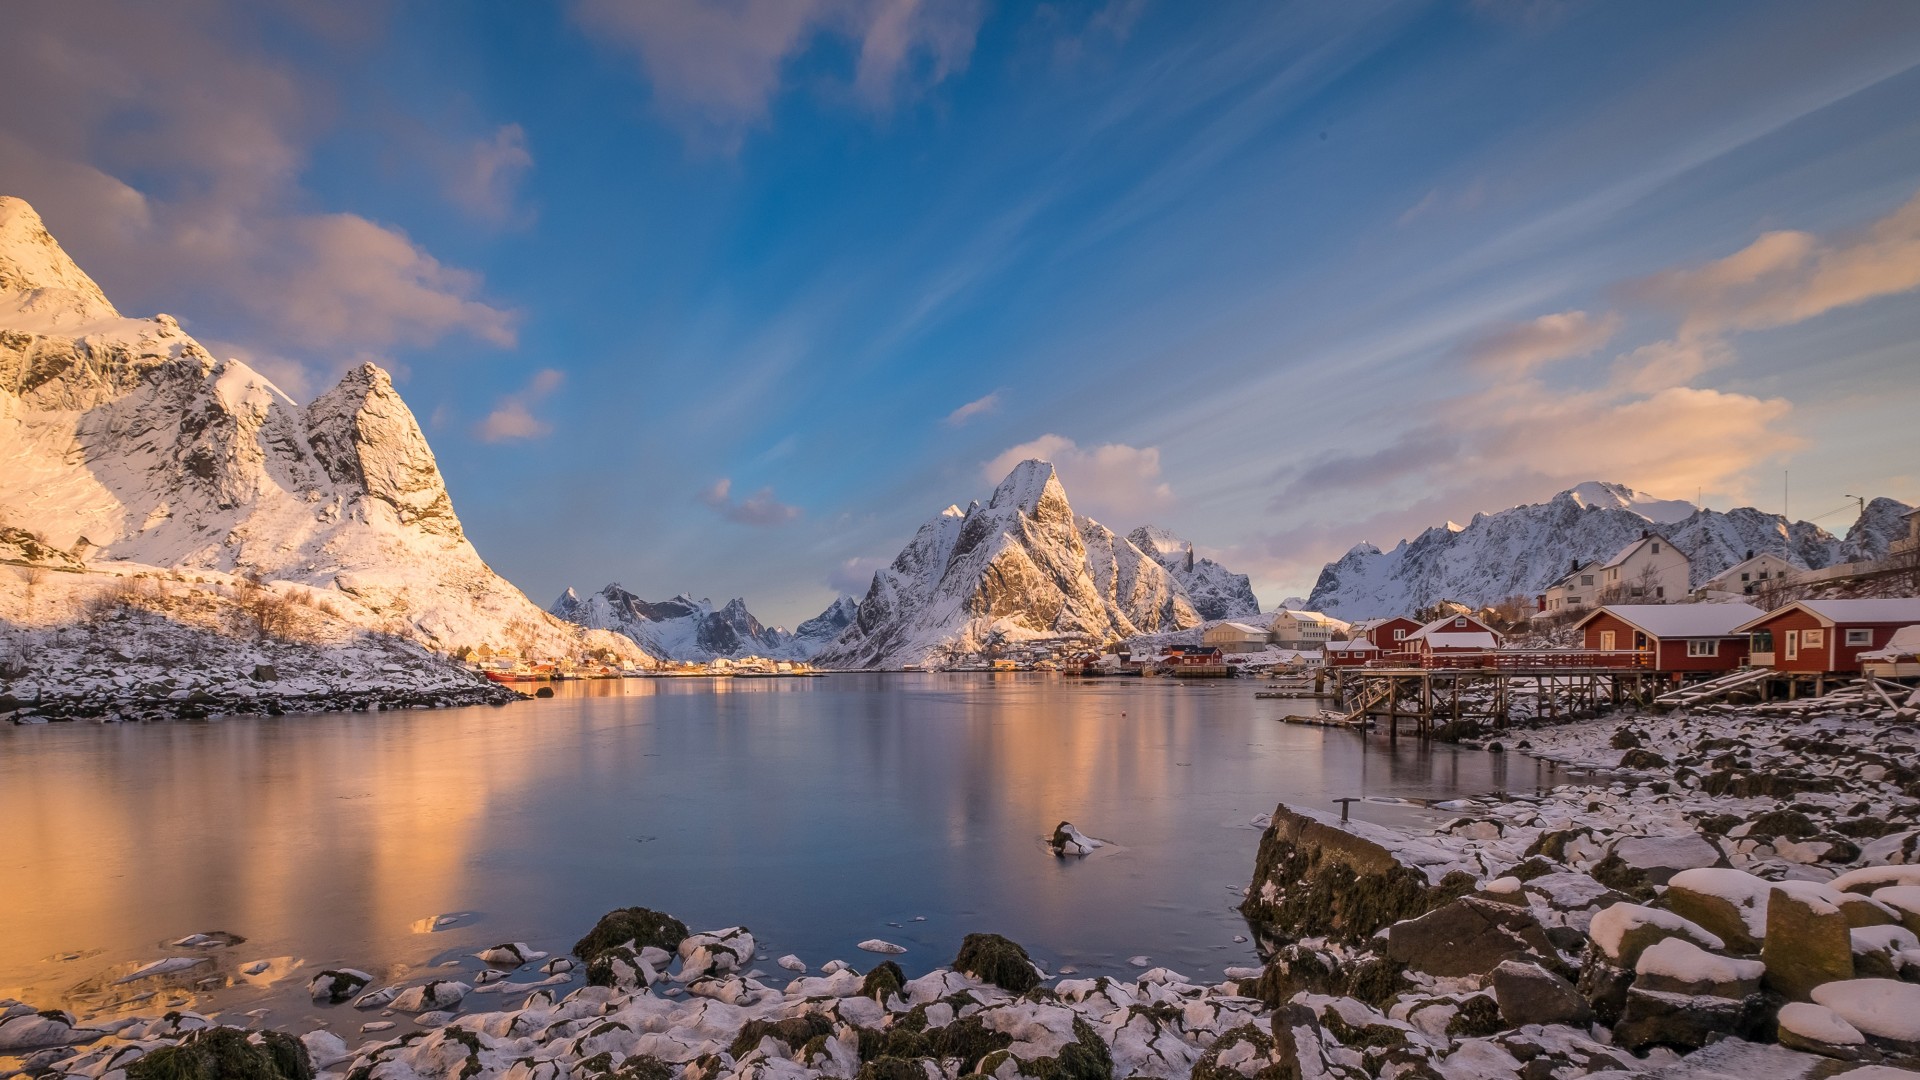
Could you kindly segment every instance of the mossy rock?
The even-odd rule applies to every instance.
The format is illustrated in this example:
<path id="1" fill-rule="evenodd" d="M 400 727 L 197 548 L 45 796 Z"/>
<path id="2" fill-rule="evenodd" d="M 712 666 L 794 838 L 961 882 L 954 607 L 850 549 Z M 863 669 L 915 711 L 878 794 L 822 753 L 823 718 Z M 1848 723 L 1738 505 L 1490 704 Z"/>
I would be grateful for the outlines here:
<path id="1" fill-rule="evenodd" d="M 1590 869 L 1590 876 L 1600 883 L 1643 902 L 1653 897 L 1656 891 L 1646 872 L 1629 864 L 1617 854 L 1612 852 Z"/>
<path id="2" fill-rule="evenodd" d="M 1113 1080 L 1113 1063 L 1107 1045 L 1086 1021 L 1076 1016 L 1073 1021 L 1075 1041 L 1065 1044 L 1056 1057 L 1036 1059 L 1026 1063 L 1025 1073 L 1039 1080 Z"/>
<path id="3" fill-rule="evenodd" d="M 1630 726 L 1623 725 L 1614 732 L 1610 742 L 1612 748 L 1618 750 L 1626 750 L 1638 748 L 1644 746 L 1644 737 L 1635 729 Z"/>
<path id="4" fill-rule="evenodd" d="M 1671 764 L 1666 757 L 1648 749 L 1635 747 L 1623 754 L 1619 764 L 1619 768 L 1642 771 L 1666 767 Z"/>
<path id="5" fill-rule="evenodd" d="M 989 1030 L 978 1015 L 961 1018 L 930 1033 L 929 1038 L 937 1057 L 959 1059 L 961 1076 L 970 1073 L 988 1054 L 1010 1047 L 1013 1041 L 1011 1034 Z"/>
<path id="6" fill-rule="evenodd" d="M 924 1058 L 918 1059 L 884 1056 L 863 1063 L 855 1080 L 928 1080 L 930 1074 L 927 1065 L 932 1064 L 936 1066 L 933 1075 L 938 1075 L 937 1063 Z"/>
<path id="7" fill-rule="evenodd" d="M 672 953 L 690 934 L 682 922 L 669 915 L 641 907 L 630 907 L 609 912 L 601 917 L 589 933 L 574 945 L 573 954 L 584 962 L 589 962 L 603 952 L 631 942 L 638 949 L 651 946 Z"/>
<path id="8" fill-rule="evenodd" d="M 883 962 L 868 972 L 863 979 L 860 992 L 862 996 L 871 998 L 884 1004 L 887 996 L 900 993 L 906 981 L 905 973 L 896 962 L 889 960 Z"/>
<path id="9" fill-rule="evenodd" d="M 828 1017 L 818 1013 L 810 1013 L 777 1021 L 751 1020 L 744 1024 L 727 1051 L 737 1060 L 744 1057 L 758 1047 L 763 1038 L 770 1036 L 792 1049 L 804 1048 L 814 1038 L 830 1035 L 835 1027 Z"/>
<path id="10" fill-rule="evenodd" d="M 127 1080 L 313 1080 L 314 1071 L 305 1046 L 289 1035 L 275 1031 L 261 1032 L 261 1043 L 252 1043 L 247 1032 L 232 1027 L 216 1027 L 189 1032 L 179 1044 L 153 1051 L 127 1067 Z"/>
<path id="11" fill-rule="evenodd" d="M 1400 1048 L 1407 1044 L 1408 1030 L 1385 1024 L 1354 1025 L 1347 1022 L 1332 1005 L 1322 1008 L 1319 1018 L 1322 1028 L 1345 1047 L 1357 1050 Z"/>
<path id="12" fill-rule="evenodd" d="M 1261 839 L 1252 884 L 1239 911 L 1264 935 L 1293 940 L 1321 936 L 1347 942 L 1362 942 L 1387 925 L 1416 917 L 1473 890 L 1476 883 L 1471 875 L 1456 871 L 1434 886 L 1423 871 L 1404 864 L 1385 848 L 1357 835 L 1294 812 L 1282 804 Z"/>
<path id="13" fill-rule="evenodd" d="M 1195 1064 L 1190 1074 L 1190 1080 L 1249 1080 L 1237 1068 L 1219 1065 L 1218 1060 L 1223 1052 L 1244 1043 L 1254 1048 L 1254 1061 L 1266 1063 L 1253 1074 L 1253 1080 L 1298 1080 L 1299 1074 L 1295 1062 L 1273 1062 L 1276 1044 L 1269 1032 L 1252 1023 L 1228 1030 L 1221 1034 Z"/>
<path id="14" fill-rule="evenodd" d="M 885 1058 L 910 1059 L 933 1057 L 933 1045 L 926 1035 L 917 1030 L 896 1026 L 883 1029 L 856 1028 L 857 1055 L 864 1064 Z"/>
<path id="15" fill-rule="evenodd" d="M 952 966 L 955 970 L 1016 994 L 1022 994 L 1039 985 L 1041 980 L 1024 948 L 999 934 L 975 933 L 966 936 Z"/>
<path id="16" fill-rule="evenodd" d="M 1752 828 L 1748 834 L 1751 838 L 1765 840 L 1781 837 L 1797 840 L 1814 837 L 1820 830 L 1806 814 L 1792 809 L 1782 809 L 1764 813 L 1752 819 Z"/>
<path id="17" fill-rule="evenodd" d="M 1449 1021 L 1447 1031 L 1449 1035 L 1458 1038 L 1476 1038 L 1490 1036 L 1505 1030 L 1508 1026 L 1501 1016 L 1497 1001 L 1491 996 L 1484 994 L 1476 994 L 1461 1001 L 1456 1015 Z"/>

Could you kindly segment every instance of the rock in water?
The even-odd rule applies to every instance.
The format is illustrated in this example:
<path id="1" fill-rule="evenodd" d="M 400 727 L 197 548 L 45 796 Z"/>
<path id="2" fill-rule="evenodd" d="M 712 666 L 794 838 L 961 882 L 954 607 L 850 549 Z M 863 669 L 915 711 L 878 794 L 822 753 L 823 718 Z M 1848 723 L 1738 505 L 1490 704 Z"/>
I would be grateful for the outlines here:
<path id="1" fill-rule="evenodd" d="M 1761 953 L 1767 988 L 1791 1000 L 1808 1001 L 1814 988 L 1825 983 L 1853 978 L 1851 930 L 1843 913 L 1835 906 L 1813 897 L 1799 897 L 1776 887 L 1768 899 L 1766 931 Z"/>
<path id="2" fill-rule="evenodd" d="M 883 954 L 902 954 L 908 951 L 905 947 L 876 938 L 862 941 L 856 947 L 864 951 Z"/>
<path id="3" fill-rule="evenodd" d="M 1417 917 L 1472 890 L 1474 880 L 1466 874 L 1453 874 L 1437 883 L 1423 871 L 1398 859 L 1383 843 L 1359 834 L 1359 823 L 1344 827 L 1312 817 L 1280 804 L 1260 842 L 1254 877 L 1240 912 L 1274 936 L 1292 941 L 1322 935 L 1345 941 L 1362 941 L 1392 923 Z M 1380 829 L 1381 841 L 1391 836 Z"/>
<path id="4" fill-rule="evenodd" d="M 1089 855 L 1094 850 L 1102 846 L 1102 842 L 1083 834 L 1070 822 L 1062 821 L 1056 828 L 1049 842 L 1055 854 L 1060 857 Z"/>
<path id="5" fill-rule="evenodd" d="M 1018 995 L 1040 984 L 1039 972 L 1022 946 L 998 934 L 976 933 L 966 936 L 954 962 L 954 969 Z"/>

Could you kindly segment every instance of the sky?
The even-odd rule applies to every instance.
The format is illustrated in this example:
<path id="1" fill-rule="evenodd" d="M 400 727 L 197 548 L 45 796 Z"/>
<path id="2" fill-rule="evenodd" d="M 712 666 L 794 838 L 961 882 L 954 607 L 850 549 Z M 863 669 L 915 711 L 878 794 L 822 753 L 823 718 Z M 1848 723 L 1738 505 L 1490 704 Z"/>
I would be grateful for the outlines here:
<path id="1" fill-rule="evenodd" d="M 302 403 L 367 359 L 390 369 L 430 439 L 469 535 L 488 562 L 539 601 L 617 581 L 644 595 L 744 596 L 764 621 L 792 625 L 866 582 L 939 509 L 985 495 L 1022 456 L 1054 461 L 1076 508 L 1123 532 L 1151 521 L 1248 575 L 1266 605 L 1309 591 L 1321 565 L 1360 541 L 1381 545 L 1599 478 L 1715 507 L 1754 505 L 1844 531 L 1854 494 L 1920 503 L 1920 12 L 1915 3 L 1265 2 L 894 0 L 478 0 L 468 3 L 21 0 L 5 8 L 9 58 L 0 73 L 0 192 L 25 197 L 125 313 L 170 312 L 216 353 L 250 362 Z"/>

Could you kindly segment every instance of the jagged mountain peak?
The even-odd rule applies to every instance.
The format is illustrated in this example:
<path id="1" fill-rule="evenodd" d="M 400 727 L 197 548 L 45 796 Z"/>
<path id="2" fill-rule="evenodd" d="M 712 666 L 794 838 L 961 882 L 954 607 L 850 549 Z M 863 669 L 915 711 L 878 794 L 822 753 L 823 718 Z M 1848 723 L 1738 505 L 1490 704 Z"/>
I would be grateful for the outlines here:
<path id="1" fill-rule="evenodd" d="M 994 491 L 987 505 L 989 509 L 1015 509 L 1030 517 L 1058 517 L 1063 514 L 1070 516 L 1072 512 L 1063 487 L 1052 464 L 1041 459 L 1027 459 L 1015 465 Z"/>
<path id="2" fill-rule="evenodd" d="M 0 291 L 21 294 L 57 293 L 79 313 L 94 318 L 118 318 L 118 313 L 96 282 L 76 264 L 47 229 L 36 210 L 24 200 L 13 196 L 0 196 Z M 31 298 L 44 303 L 48 296 Z"/>
<path id="3" fill-rule="evenodd" d="M 1685 520 L 1699 509 L 1695 504 L 1684 500 L 1661 499 L 1619 483 L 1598 481 L 1586 481 L 1557 494 L 1555 499 L 1566 499 L 1580 506 L 1629 511 L 1658 524 L 1675 524 Z"/>

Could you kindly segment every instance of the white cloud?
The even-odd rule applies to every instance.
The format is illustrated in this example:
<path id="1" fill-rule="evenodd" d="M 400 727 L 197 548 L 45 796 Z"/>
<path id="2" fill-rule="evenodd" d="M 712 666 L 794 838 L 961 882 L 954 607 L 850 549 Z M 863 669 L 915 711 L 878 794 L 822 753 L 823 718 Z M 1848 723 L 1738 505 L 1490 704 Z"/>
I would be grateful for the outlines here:
<path id="1" fill-rule="evenodd" d="M 995 391 L 957 407 L 947 416 L 944 422 L 949 426 L 960 426 L 977 416 L 996 411 L 1000 402 L 1000 392 Z"/>
<path id="2" fill-rule="evenodd" d="M 1571 310 L 1542 316 L 1526 322 L 1502 325 L 1488 330 L 1466 347 L 1467 354 L 1475 366 L 1490 371 L 1523 374 L 1552 361 L 1590 355 L 1607 343 L 1618 329 L 1620 317 L 1612 311 L 1596 317 L 1584 311 Z"/>
<path id="3" fill-rule="evenodd" d="M 521 184 L 534 164 L 523 127 L 518 124 L 505 124 L 489 136 L 466 143 L 446 166 L 448 196 L 475 218 L 496 225 L 510 224 L 526 216 L 518 205 Z"/>
<path id="4" fill-rule="evenodd" d="M 495 407 L 475 428 L 476 436 L 487 442 L 539 439 L 551 433 L 553 426 L 532 413 L 532 407 L 545 400 L 564 383 L 564 373 L 554 369 L 542 369 L 534 374 L 522 389 L 499 399 Z"/>
<path id="5" fill-rule="evenodd" d="M 736 500 L 731 497 L 731 479 L 721 478 L 700 494 L 700 500 L 728 520 L 742 524 L 765 527 L 783 525 L 798 519 L 802 512 L 798 507 L 781 503 L 775 498 L 770 487 L 764 488 L 743 499 Z"/>
<path id="6" fill-rule="evenodd" d="M 1051 462 L 1076 511 L 1109 522 L 1135 522 L 1172 502 L 1173 490 L 1161 477 L 1160 452 L 1156 447 L 1139 448 L 1117 443 L 1084 448 L 1062 435 L 1046 434 L 1030 442 L 1012 447 L 982 465 L 982 477 L 990 484 L 998 484 L 1016 464 L 1031 457 Z"/>
<path id="7" fill-rule="evenodd" d="M 819 36 L 829 34 L 855 40 L 859 49 L 852 91 L 871 108 L 888 109 L 896 98 L 936 84 L 967 65 L 982 16 L 977 0 L 947 0 L 931 4 L 910 0 L 574 0 L 573 18 L 593 35 L 633 53 L 639 59 L 662 111 L 694 136 L 709 139 L 731 152 L 749 129 L 764 123 L 790 60 L 806 51 Z"/>

